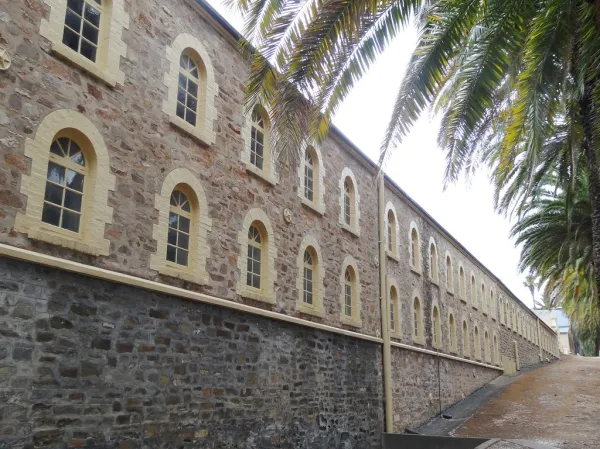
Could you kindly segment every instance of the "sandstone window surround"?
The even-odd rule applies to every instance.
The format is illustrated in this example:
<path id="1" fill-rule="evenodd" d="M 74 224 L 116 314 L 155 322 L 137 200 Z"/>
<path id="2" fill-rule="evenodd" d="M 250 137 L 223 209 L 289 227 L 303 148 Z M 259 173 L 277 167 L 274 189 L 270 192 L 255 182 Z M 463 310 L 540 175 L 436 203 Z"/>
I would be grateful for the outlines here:
<path id="1" fill-rule="evenodd" d="M 120 57 L 126 57 L 127 46 L 122 39 L 123 29 L 129 28 L 129 16 L 124 9 L 125 0 L 44 0 L 50 9 L 49 17 L 40 21 L 40 35 L 49 40 L 53 52 L 70 61 L 97 78 L 114 87 L 117 83 L 124 84 L 125 76 L 124 72 L 120 70 Z"/>
<path id="2" fill-rule="evenodd" d="M 490 340 L 489 333 L 487 329 L 484 329 L 484 352 L 485 360 L 487 363 L 491 363 L 491 359 Z"/>
<path id="3" fill-rule="evenodd" d="M 468 322 L 466 318 L 463 318 L 462 332 L 463 356 L 467 358 L 471 357 L 470 348 L 470 337 L 469 333 Z"/>
<path id="4" fill-rule="evenodd" d="M 278 178 L 276 170 L 276 159 L 270 144 L 270 134 L 271 124 L 269 111 L 261 105 L 255 105 L 252 109 L 250 115 L 246 115 L 244 126 L 242 130 L 243 146 L 241 156 L 241 160 L 247 171 L 265 181 L 270 185 L 274 185 L 278 182 Z"/>
<path id="5" fill-rule="evenodd" d="M 396 280 L 390 277 L 386 277 L 387 281 L 388 301 L 390 309 L 390 314 L 389 318 L 390 326 L 390 336 L 392 337 L 401 338 L 401 310 L 399 296 L 398 292 L 400 291 Z"/>
<path id="6" fill-rule="evenodd" d="M 439 266 L 437 246 L 433 237 L 430 237 L 429 244 L 429 275 L 430 279 L 434 284 L 439 285 Z"/>
<path id="7" fill-rule="evenodd" d="M 350 168 L 345 167 L 342 172 L 339 185 L 340 191 L 340 210 L 339 223 L 341 227 L 356 236 L 360 236 L 360 211 L 359 207 L 360 201 L 360 197 L 355 176 Z"/>
<path id="8" fill-rule="evenodd" d="M 482 280 L 481 285 L 481 308 L 484 315 L 488 315 L 488 308 L 485 284 Z"/>
<path id="9" fill-rule="evenodd" d="M 413 342 L 421 345 L 425 345 L 424 329 L 423 314 L 423 310 L 421 300 L 417 294 L 413 294 L 412 309 L 413 338 Z"/>
<path id="10" fill-rule="evenodd" d="M 15 222 L 15 229 L 27 235 L 30 239 L 42 241 L 92 255 L 109 255 L 110 242 L 104 236 L 105 227 L 112 222 L 113 208 L 108 206 L 108 192 L 115 189 L 115 177 L 110 172 L 109 155 L 102 136 L 90 120 L 80 113 L 70 110 L 57 110 L 47 115 L 40 124 L 33 139 L 27 138 L 25 144 L 25 155 L 31 159 L 31 175 L 22 175 L 20 193 L 28 197 L 25 213 L 18 213 Z M 81 201 L 77 230 L 70 230 L 42 219 L 44 207 L 52 192 L 46 193 L 47 177 L 58 166 L 73 170 L 71 176 L 68 171 L 63 174 L 72 178 L 65 180 L 63 192 L 66 196 L 71 189 L 71 194 L 82 195 L 69 201 Z M 52 145 L 55 139 L 71 139 L 81 151 L 80 155 L 86 161 L 81 191 L 69 188 L 76 175 L 77 167 L 84 168 L 70 159 L 78 157 L 75 153 L 66 158 L 60 157 L 58 149 Z M 56 180 L 55 176 L 60 173 L 55 172 L 50 175 Z M 63 163 L 64 159 L 69 159 L 70 163 Z"/>
<path id="11" fill-rule="evenodd" d="M 298 195 L 301 199 L 302 203 L 322 216 L 325 212 L 325 204 L 324 200 L 325 186 L 324 180 L 325 173 L 325 169 L 321 152 L 318 146 L 310 146 L 306 148 L 304 156 L 300 161 L 298 174 L 300 183 L 298 191 Z"/>
<path id="12" fill-rule="evenodd" d="M 392 201 L 388 201 L 385 208 L 385 214 L 384 218 L 385 222 L 386 238 L 386 256 L 394 260 L 399 261 L 399 255 L 400 249 L 398 236 L 400 231 L 399 227 L 398 216 Z"/>
<path id="13" fill-rule="evenodd" d="M 465 304 L 467 301 L 467 294 L 466 277 L 464 268 L 461 262 L 459 265 L 459 294 L 460 300 L 464 302 Z"/>
<path id="14" fill-rule="evenodd" d="M 470 291 L 471 297 L 471 304 L 473 308 L 477 309 L 478 307 L 477 301 L 478 296 L 477 292 L 475 276 L 472 270 L 471 272 L 471 293 Z"/>
<path id="15" fill-rule="evenodd" d="M 358 328 L 362 327 L 361 310 L 361 288 L 358 270 L 358 265 L 352 256 L 346 256 L 343 262 L 340 277 L 340 285 L 341 289 L 340 302 L 341 308 L 340 319 L 342 324 Z"/>
<path id="16" fill-rule="evenodd" d="M 168 173 L 163 182 L 161 191 L 155 195 L 155 207 L 158 211 L 158 223 L 153 226 L 153 238 L 157 243 L 157 252 L 151 255 L 150 268 L 156 270 L 161 274 L 200 284 L 208 284 L 208 274 L 206 270 L 206 260 L 209 255 L 209 249 L 207 241 L 207 235 L 211 228 L 212 222 L 208 214 L 208 205 L 205 192 L 200 182 L 190 170 L 183 168 L 177 168 Z M 185 237 L 186 229 L 189 237 L 187 262 L 180 256 L 177 262 L 177 240 L 173 243 L 173 237 L 180 237 Z M 187 206 L 180 194 L 182 193 L 188 201 Z M 182 216 L 183 220 L 179 218 L 175 221 L 174 215 Z M 188 219 L 187 226 L 183 223 Z M 175 251 L 175 258 L 171 257 Z M 182 245 L 178 247 L 184 249 Z"/>
<path id="17" fill-rule="evenodd" d="M 449 344 L 449 348 L 450 352 L 457 354 L 458 352 L 457 333 L 455 315 L 453 310 L 449 308 L 448 315 L 448 328 Z"/>
<path id="18" fill-rule="evenodd" d="M 296 288 L 298 292 L 298 296 L 296 304 L 296 311 L 305 314 L 322 318 L 325 316 L 324 301 L 324 284 L 323 284 L 325 273 L 324 262 L 319 245 L 315 237 L 311 235 L 307 235 L 303 239 L 301 243 L 297 258 L 298 273 L 296 283 Z"/>
<path id="19" fill-rule="evenodd" d="M 214 71 L 210 57 L 206 49 L 199 39 L 187 33 L 182 33 L 175 38 L 170 46 L 166 46 L 166 57 L 168 64 L 168 69 L 164 76 L 164 84 L 167 88 L 167 95 L 163 103 L 163 110 L 168 116 L 171 124 L 179 128 L 207 145 L 215 144 L 216 134 L 214 127 L 214 122 L 218 116 L 215 102 L 218 92 L 218 86 L 215 79 Z"/>
<path id="20" fill-rule="evenodd" d="M 498 365 L 499 367 L 501 358 L 500 355 L 500 349 L 498 343 L 498 338 L 496 333 L 494 333 L 493 336 L 493 364 Z"/>
<path id="21" fill-rule="evenodd" d="M 432 324 L 432 346 L 437 349 L 442 350 L 442 333 L 441 314 L 439 306 L 437 301 L 433 301 L 432 304 L 431 322 Z"/>
<path id="22" fill-rule="evenodd" d="M 240 246 L 240 255 L 238 259 L 238 266 L 240 274 L 236 290 L 240 296 L 262 302 L 274 304 L 276 300 L 274 286 L 276 275 L 275 267 L 276 249 L 273 228 L 267 215 L 261 209 L 255 208 L 247 212 L 238 236 L 238 242 Z M 249 271 L 249 264 L 251 259 L 255 259 L 256 254 L 260 252 L 260 260 L 254 260 L 252 270 Z M 258 238 L 251 240 L 250 235 L 254 228 L 259 233 Z M 257 277 L 252 274 L 258 274 L 259 284 L 255 282 Z M 250 247 L 261 250 L 251 252 Z M 259 266 L 259 273 L 255 271 Z"/>
<path id="23" fill-rule="evenodd" d="M 454 295 L 454 279 L 453 262 L 451 254 L 446 250 L 446 289 L 449 294 Z"/>
<path id="24" fill-rule="evenodd" d="M 493 289 L 491 288 L 490 287 L 489 298 L 489 315 L 491 316 L 492 320 L 497 321 L 497 309 L 496 296 Z"/>
<path id="25" fill-rule="evenodd" d="M 481 360 L 482 355 L 481 352 L 481 337 L 479 331 L 479 327 L 477 323 L 477 321 L 474 325 L 474 359 L 479 360 Z"/>
<path id="26" fill-rule="evenodd" d="M 420 235 L 416 223 L 412 221 L 409 228 L 409 240 L 410 244 L 409 249 L 409 253 L 410 267 L 412 271 L 419 275 L 423 274 L 422 273 L 421 250 Z"/>

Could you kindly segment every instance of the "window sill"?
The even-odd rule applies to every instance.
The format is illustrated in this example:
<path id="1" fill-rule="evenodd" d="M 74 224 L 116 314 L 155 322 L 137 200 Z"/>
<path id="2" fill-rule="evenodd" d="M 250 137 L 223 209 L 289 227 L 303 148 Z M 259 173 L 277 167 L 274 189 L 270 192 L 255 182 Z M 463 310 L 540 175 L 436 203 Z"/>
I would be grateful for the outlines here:
<path id="1" fill-rule="evenodd" d="M 424 346 L 425 346 L 425 341 L 424 337 L 421 336 L 417 337 L 413 336 L 413 343 L 418 344 Z"/>
<path id="2" fill-rule="evenodd" d="M 386 249 L 386 256 L 391 259 L 397 262 L 400 262 L 400 258 L 395 254 Z"/>
<path id="3" fill-rule="evenodd" d="M 446 288 L 446 293 L 451 296 L 454 296 L 455 295 L 453 290 L 447 289 Z"/>
<path id="4" fill-rule="evenodd" d="M 321 204 L 317 204 L 312 201 L 309 200 L 304 197 L 301 197 L 301 203 L 308 208 L 315 212 L 319 215 L 322 216 L 325 214 L 325 210 L 323 205 Z"/>
<path id="5" fill-rule="evenodd" d="M 270 304 L 275 304 L 276 302 L 275 298 L 273 293 L 269 292 L 265 292 L 261 290 L 243 284 L 237 288 L 237 293 L 242 297 L 258 301 Z"/>
<path id="6" fill-rule="evenodd" d="M 437 350 L 441 352 L 443 349 L 441 345 L 436 344 L 432 344 L 432 347 Z"/>
<path id="7" fill-rule="evenodd" d="M 476 304 L 472 304 L 472 308 L 476 310 L 479 310 L 478 306 Z"/>
<path id="8" fill-rule="evenodd" d="M 435 280 L 430 278 L 429 281 L 430 279 L 431 284 L 435 285 L 438 289 L 440 287 L 439 284 L 439 282 Z"/>
<path id="9" fill-rule="evenodd" d="M 340 319 L 341 323 L 341 324 L 357 328 L 361 328 L 362 326 L 362 321 L 360 318 L 356 318 L 348 317 L 344 315 L 342 315 Z"/>
<path id="10" fill-rule="evenodd" d="M 340 227 L 351 234 L 356 237 L 360 237 L 360 235 L 358 231 L 353 227 L 350 226 L 345 223 L 340 223 Z"/>
<path id="11" fill-rule="evenodd" d="M 422 276 L 422 272 L 414 267 L 412 265 L 410 268 L 411 272 L 412 272 L 417 275 L 420 276 Z"/>
<path id="12" fill-rule="evenodd" d="M 193 126 L 178 116 L 174 114 L 169 114 L 169 120 L 172 125 L 180 129 L 185 132 L 189 135 L 206 145 L 210 145 L 212 144 L 211 140 L 213 140 L 202 131 L 199 126 Z M 197 116 L 197 120 L 201 123 L 201 127 L 203 121 L 200 116 Z"/>
<path id="13" fill-rule="evenodd" d="M 497 318 L 494 316 L 491 317 L 493 321 L 497 321 Z"/>
<path id="14" fill-rule="evenodd" d="M 61 57 L 66 59 L 75 64 L 91 75 L 101 80 L 111 87 L 115 87 L 118 81 L 106 70 L 101 68 L 98 64 L 93 62 L 76 52 L 61 42 L 59 43 L 54 42 L 52 45 L 52 51 L 56 53 Z"/>
<path id="15" fill-rule="evenodd" d="M 460 297 L 459 299 L 462 303 L 467 304 L 467 300 L 463 297 Z"/>
<path id="16" fill-rule="evenodd" d="M 206 274 L 197 269 L 190 269 L 189 267 L 183 268 L 182 266 L 175 264 L 171 262 L 165 261 L 164 265 L 156 269 L 159 274 L 172 277 L 191 282 L 198 284 L 206 284 L 208 280 Z"/>
<path id="17" fill-rule="evenodd" d="M 482 310 L 482 314 L 485 316 L 488 316 L 488 312 L 486 310 Z"/>
<path id="18" fill-rule="evenodd" d="M 325 312 L 323 308 L 315 306 L 313 307 L 306 305 L 303 303 L 299 303 L 296 307 L 296 312 L 317 317 L 320 318 L 324 318 L 325 314 Z"/>

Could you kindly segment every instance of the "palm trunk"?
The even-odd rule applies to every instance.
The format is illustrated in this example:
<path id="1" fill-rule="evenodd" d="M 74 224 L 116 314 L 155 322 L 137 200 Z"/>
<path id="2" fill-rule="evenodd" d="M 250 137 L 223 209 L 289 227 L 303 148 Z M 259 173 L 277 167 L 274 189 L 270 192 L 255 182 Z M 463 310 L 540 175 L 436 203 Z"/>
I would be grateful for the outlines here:
<path id="1" fill-rule="evenodd" d="M 597 289 L 597 301 L 600 306 L 600 273 L 600 177 L 598 163 L 598 157 L 594 142 L 592 118 L 593 111 L 592 94 L 595 81 L 586 81 L 584 88 L 584 92 L 580 103 L 583 122 L 584 135 L 583 140 L 583 149 L 589 166 L 590 176 L 590 193 L 592 208 L 592 259 Z"/>

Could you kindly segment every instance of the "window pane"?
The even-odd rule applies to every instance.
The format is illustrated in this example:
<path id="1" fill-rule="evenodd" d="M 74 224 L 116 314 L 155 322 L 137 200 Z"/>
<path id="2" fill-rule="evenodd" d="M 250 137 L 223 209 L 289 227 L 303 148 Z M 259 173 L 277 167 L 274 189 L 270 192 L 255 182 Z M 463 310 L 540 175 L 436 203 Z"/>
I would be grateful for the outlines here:
<path id="1" fill-rule="evenodd" d="M 42 221 L 55 226 L 59 226 L 60 220 L 60 209 L 47 203 L 44 203 L 42 215 Z"/>
<path id="2" fill-rule="evenodd" d="M 196 111 L 197 109 L 197 100 L 193 97 L 190 95 L 188 95 L 187 100 L 187 107 L 193 111 Z"/>
<path id="3" fill-rule="evenodd" d="M 179 233 L 178 237 L 179 237 L 177 246 L 180 248 L 189 249 L 189 237 L 188 235 L 183 233 Z"/>
<path id="4" fill-rule="evenodd" d="M 78 232 L 79 230 L 80 215 L 69 211 L 63 210 L 62 226 L 63 228 L 74 232 Z"/>
<path id="5" fill-rule="evenodd" d="M 55 183 L 59 184 L 64 185 L 65 181 L 65 168 L 54 163 L 50 162 L 48 168 L 47 179 Z"/>
<path id="6" fill-rule="evenodd" d="M 78 152 L 71 157 L 71 160 L 75 163 L 82 166 L 85 166 L 85 160 L 83 154 L 84 153 Z"/>
<path id="7" fill-rule="evenodd" d="M 94 44 L 98 44 L 98 33 L 99 33 L 98 29 L 91 25 L 86 22 L 84 22 L 83 29 L 83 33 L 82 33 L 85 38 Z"/>
<path id="8" fill-rule="evenodd" d="M 179 219 L 179 230 L 189 234 L 190 228 L 190 221 L 188 218 L 180 216 Z"/>
<path id="9" fill-rule="evenodd" d="M 176 231 L 173 229 L 169 229 L 168 232 L 168 244 L 175 245 L 177 244 L 177 231 Z"/>
<path id="10" fill-rule="evenodd" d="M 83 193 L 84 176 L 78 173 L 71 170 L 67 170 L 67 186 L 72 189 Z"/>
<path id="11" fill-rule="evenodd" d="M 188 264 L 188 252 L 184 250 L 180 249 L 178 249 L 177 252 L 177 263 L 181 265 L 187 266 Z"/>
<path id="12" fill-rule="evenodd" d="M 194 126 L 196 125 L 196 114 L 193 112 L 189 110 L 187 111 L 186 120 L 187 122 Z"/>
<path id="13" fill-rule="evenodd" d="M 67 10 L 66 16 L 65 19 L 65 25 L 77 32 L 81 31 L 80 30 L 81 24 L 81 17 L 71 11 Z"/>
<path id="14" fill-rule="evenodd" d="M 81 45 L 81 49 L 80 53 L 85 57 L 89 59 L 94 62 L 96 61 L 96 50 L 97 50 L 95 46 L 83 40 L 82 39 Z"/>
<path id="15" fill-rule="evenodd" d="M 81 212 L 82 196 L 81 194 L 67 190 L 65 193 L 65 199 L 64 206 L 69 209 L 76 211 Z"/>
<path id="16" fill-rule="evenodd" d="M 53 141 L 51 145 L 50 152 L 59 156 L 63 156 L 63 153 L 59 146 L 58 142 L 56 140 L 54 141 Z"/>
<path id="17" fill-rule="evenodd" d="M 188 84 L 188 93 L 197 98 L 198 94 L 198 85 L 195 83 L 191 81 L 189 81 Z"/>
<path id="18" fill-rule="evenodd" d="M 79 35 L 75 33 L 69 29 L 65 27 L 64 29 L 63 38 L 63 42 L 64 44 L 72 49 L 77 52 L 79 51 Z"/>
<path id="19" fill-rule="evenodd" d="M 87 20 L 98 28 L 99 28 L 100 18 L 100 12 L 98 11 L 94 8 L 89 5 L 86 4 L 85 9 L 85 19 Z"/>
<path id="20" fill-rule="evenodd" d="M 179 103 L 177 103 L 176 110 L 176 115 L 179 117 L 183 119 L 185 115 L 185 108 L 183 104 Z"/>
<path id="21" fill-rule="evenodd" d="M 46 186 L 45 196 L 45 200 L 55 204 L 62 205 L 63 188 L 49 183 L 47 183 Z"/>
<path id="22" fill-rule="evenodd" d="M 178 89 L 177 100 L 178 102 L 183 103 L 185 104 L 186 98 L 186 92 L 184 87 L 179 87 Z M 182 76 L 180 74 L 180 80 Z"/>
<path id="23" fill-rule="evenodd" d="M 67 4 L 69 8 L 73 10 L 81 15 L 83 11 L 84 0 L 68 0 Z"/>
<path id="24" fill-rule="evenodd" d="M 167 260 L 172 262 L 176 262 L 176 251 L 175 247 L 171 246 L 167 246 Z"/>

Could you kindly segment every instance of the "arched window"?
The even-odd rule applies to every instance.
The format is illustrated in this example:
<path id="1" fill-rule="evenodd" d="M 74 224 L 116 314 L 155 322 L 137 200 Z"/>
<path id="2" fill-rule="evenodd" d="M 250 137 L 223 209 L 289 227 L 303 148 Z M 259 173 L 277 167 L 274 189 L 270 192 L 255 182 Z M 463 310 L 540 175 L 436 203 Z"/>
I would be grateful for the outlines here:
<path id="1" fill-rule="evenodd" d="M 420 244 L 420 240 L 418 231 L 414 223 L 411 225 L 410 238 L 411 244 L 410 248 L 411 262 L 411 268 L 419 273 L 421 272 L 421 265 Z"/>
<path id="2" fill-rule="evenodd" d="M 421 303 L 419 298 L 415 295 L 413 302 L 413 340 L 417 343 L 424 344 L 423 316 Z"/>
<path id="3" fill-rule="evenodd" d="M 68 59 L 91 74 L 101 79 L 113 87 L 117 82 L 124 84 L 124 74 L 120 69 L 120 58 L 126 56 L 127 46 L 122 37 L 124 28 L 128 28 L 129 20 L 129 15 L 124 11 L 124 0 L 56 0 L 47 4 L 51 7 L 48 20 L 42 19 L 40 26 L 40 34 L 51 42 L 53 51 Z"/>
<path id="4" fill-rule="evenodd" d="M 476 325 L 475 324 L 474 333 L 474 358 L 479 360 L 480 358 L 481 360 L 481 343 L 478 326 Z"/>
<path id="5" fill-rule="evenodd" d="M 450 292 L 454 292 L 453 264 L 452 261 L 450 254 L 446 254 L 446 286 L 448 291 Z"/>
<path id="6" fill-rule="evenodd" d="M 359 219 L 359 199 L 356 182 L 353 172 L 348 168 L 344 168 L 340 182 L 341 195 L 340 200 L 340 219 L 339 221 L 343 228 L 358 236 L 360 234 Z"/>
<path id="7" fill-rule="evenodd" d="M 463 320 L 462 331 L 463 354 L 463 355 L 468 358 L 470 355 L 469 338 L 469 334 L 467 322 L 466 320 Z"/>
<path id="8" fill-rule="evenodd" d="M 257 289 L 261 289 L 261 279 L 263 268 L 263 237 L 259 229 L 260 225 L 259 223 L 253 223 L 250 227 L 248 233 L 247 269 L 247 275 L 246 282 L 247 286 Z"/>
<path id="9" fill-rule="evenodd" d="M 430 277 L 433 281 L 437 283 L 439 281 L 439 277 L 438 273 L 439 273 L 438 263 L 437 248 L 434 241 L 431 239 L 429 247 L 429 273 Z"/>
<path id="10" fill-rule="evenodd" d="M 456 325 L 454 315 L 455 314 L 451 313 L 449 315 L 449 325 L 450 347 L 450 351 L 456 353 L 457 351 L 457 346 Z"/>
<path id="11" fill-rule="evenodd" d="M 167 246 L 166 258 L 170 262 L 185 266 L 187 266 L 189 257 L 190 245 L 191 220 L 192 214 L 190 201 L 184 192 L 179 189 L 173 191 L 170 200 L 170 207 Z"/>
<path id="12" fill-rule="evenodd" d="M 481 305 L 483 313 L 486 313 L 487 315 L 487 304 L 486 291 L 484 283 L 482 281 L 481 288 Z"/>
<path id="13" fill-rule="evenodd" d="M 477 294 L 475 277 L 472 273 L 471 278 L 471 302 L 473 307 L 477 307 Z"/>
<path id="14" fill-rule="evenodd" d="M 251 135 L 250 158 L 250 163 L 260 170 L 264 170 L 265 162 L 265 148 L 266 138 L 267 122 L 264 115 L 258 106 L 253 109 L 251 120 Z"/>
<path id="15" fill-rule="evenodd" d="M 355 327 L 362 327 L 361 317 L 360 288 L 356 263 L 351 256 L 347 256 L 344 261 L 343 266 L 341 280 L 342 293 L 341 298 L 341 323 Z"/>
<path id="16" fill-rule="evenodd" d="M 324 203 L 324 170 L 321 154 L 318 148 L 312 145 L 305 148 L 304 156 L 301 160 L 299 166 L 299 176 L 300 186 L 298 190 L 298 195 L 301 199 L 303 204 L 309 207 L 320 214 L 324 214 L 325 210 Z"/>
<path id="17" fill-rule="evenodd" d="M 313 287 L 314 278 L 315 262 L 314 250 L 310 247 L 305 250 L 303 260 L 304 258 L 303 281 L 303 302 L 311 307 L 313 305 L 314 285 Z"/>
<path id="18" fill-rule="evenodd" d="M 178 89 L 176 112 L 177 116 L 184 120 L 193 126 L 196 126 L 198 107 L 199 85 L 200 81 L 199 68 L 190 53 L 184 52 L 180 58 Z"/>
<path id="19" fill-rule="evenodd" d="M 433 347 L 441 348 L 442 341 L 441 328 L 441 321 L 439 309 L 435 304 L 432 310 L 432 321 Z"/>
<path id="20" fill-rule="evenodd" d="M 461 265 L 459 271 L 459 280 L 460 298 L 465 300 L 465 303 L 467 298 L 466 287 L 466 281 L 464 269 Z"/>
<path id="21" fill-rule="evenodd" d="M 307 148 L 305 152 L 304 177 L 304 197 L 310 201 L 314 201 L 316 188 L 315 184 L 315 180 L 316 162 L 313 152 L 311 148 Z"/>
<path id="22" fill-rule="evenodd" d="M 302 240 L 297 258 L 298 273 L 296 286 L 298 291 L 298 297 L 296 305 L 296 310 L 302 313 L 319 317 L 323 317 L 325 313 L 323 303 L 323 288 L 324 268 L 317 240 L 311 235 L 307 235 Z"/>
<path id="23" fill-rule="evenodd" d="M 77 142 L 68 137 L 57 137 L 52 143 L 50 149 L 50 156 L 47 173 L 42 216 L 42 222 L 79 234 L 82 213 L 85 179 L 88 174 L 84 152 Z"/>
<path id="24" fill-rule="evenodd" d="M 343 211 L 344 219 L 344 223 L 350 226 L 352 221 L 352 210 L 354 201 L 353 200 L 354 191 L 352 182 L 350 178 L 346 178 L 344 181 L 344 207 Z"/>
<path id="25" fill-rule="evenodd" d="M 495 302 L 495 298 L 494 291 L 490 289 L 489 312 L 493 320 L 496 320 L 497 316 L 497 307 Z"/>
<path id="26" fill-rule="evenodd" d="M 388 220 L 386 229 L 387 233 L 387 248 L 388 252 L 393 253 L 395 246 L 395 230 L 396 226 L 395 217 L 392 210 L 388 210 Z"/>
<path id="27" fill-rule="evenodd" d="M 487 330 L 485 330 L 484 333 L 484 345 L 485 361 L 489 363 L 491 361 L 491 357 L 489 335 Z"/>
<path id="28" fill-rule="evenodd" d="M 390 296 L 389 295 L 390 318 L 390 329 L 393 333 L 397 334 L 399 330 L 399 320 L 398 295 L 397 290 L 395 285 L 392 285 L 389 292 Z"/>
<path id="29" fill-rule="evenodd" d="M 494 361 L 493 359 L 494 364 L 498 365 L 500 362 L 500 356 L 498 342 L 497 337 L 495 334 L 493 337 L 493 349 Z"/>

